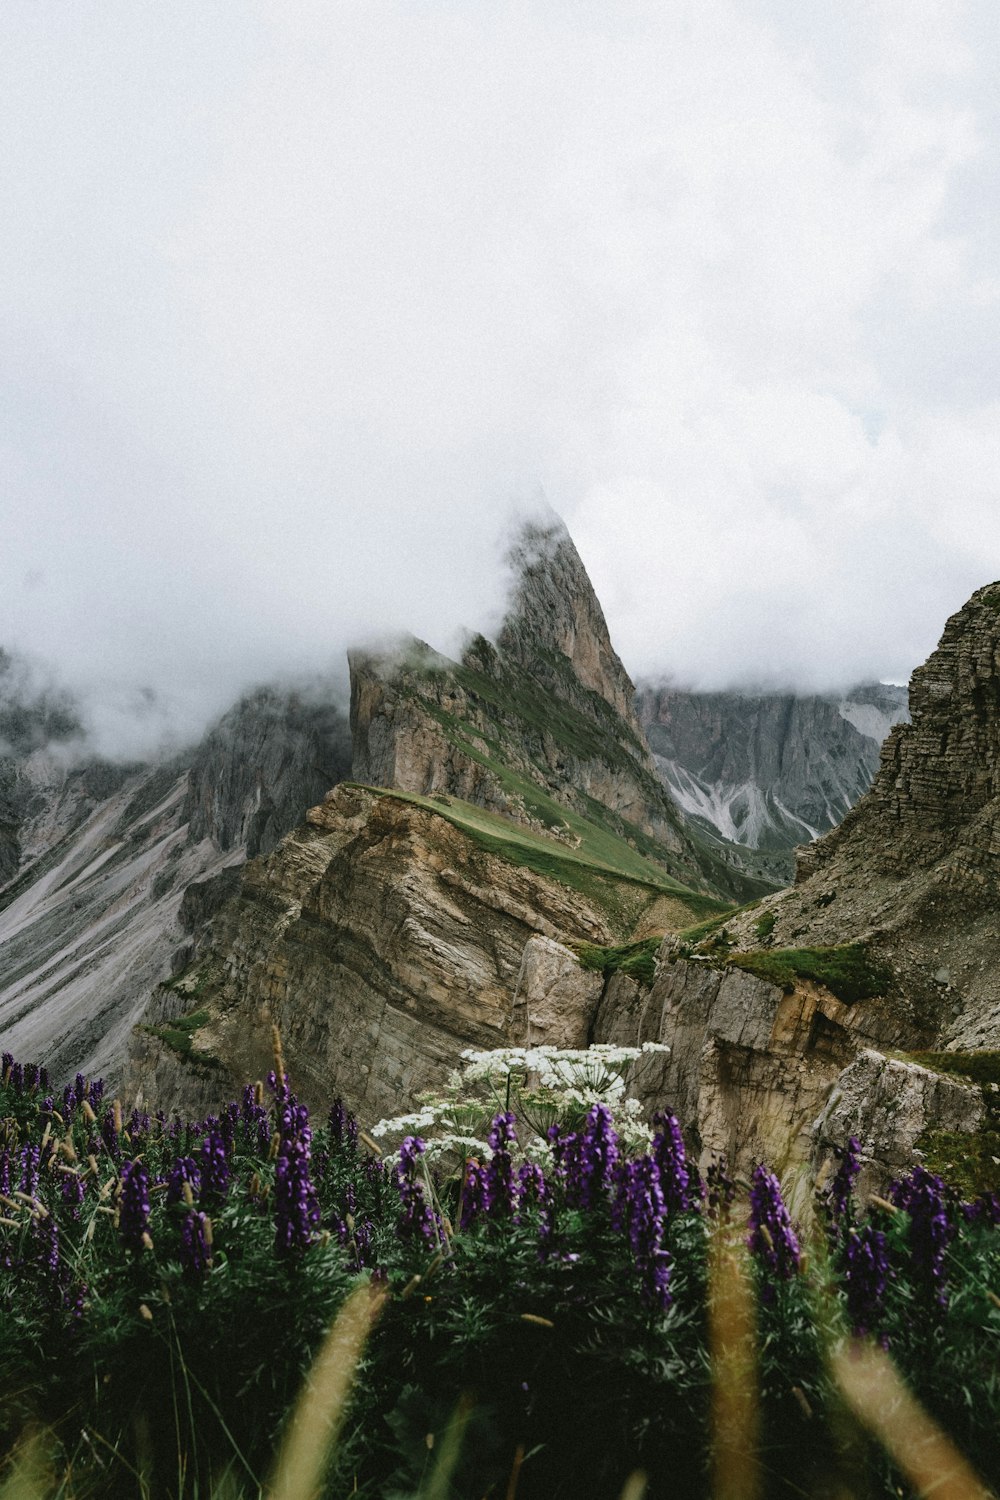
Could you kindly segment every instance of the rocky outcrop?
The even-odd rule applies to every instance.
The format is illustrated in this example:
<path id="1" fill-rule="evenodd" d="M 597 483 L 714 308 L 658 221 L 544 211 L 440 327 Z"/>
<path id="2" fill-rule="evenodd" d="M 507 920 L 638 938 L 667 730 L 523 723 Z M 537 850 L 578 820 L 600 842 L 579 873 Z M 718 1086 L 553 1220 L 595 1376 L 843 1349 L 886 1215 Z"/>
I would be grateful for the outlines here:
<path id="1" fill-rule="evenodd" d="M 995 962 L 1000 916 L 1000 584 L 979 590 L 947 623 L 939 648 L 913 676 L 910 695 L 911 722 L 892 729 L 873 786 L 839 827 L 801 852 L 796 887 L 768 900 L 763 908 L 726 925 L 738 947 L 758 947 L 754 931 L 765 909 L 771 928 L 767 941 L 772 948 L 860 941 L 875 943 L 894 971 L 889 1000 L 908 1029 L 908 1046 L 994 1047 L 1000 1043 L 1000 975 Z"/>
<path id="2" fill-rule="evenodd" d="M 614 934 L 607 912 L 590 897 L 484 846 L 443 812 L 402 797 L 346 784 L 334 790 L 268 858 L 248 865 L 239 895 L 216 913 L 192 971 L 173 987 L 178 1008 L 208 1012 L 195 1034 L 189 1059 L 165 1057 L 162 1036 L 136 1033 L 129 1073 L 129 1090 L 168 1107 L 185 1107 L 201 1096 L 205 1066 L 217 1065 L 220 1088 L 262 1075 L 271 1065 L 271 1023 L 279 1025 L 295 1088 L 317 1106 L 340 1094 L 369 1122 L 407 1106 L 419 1092 L 445 1080 L 465 1047 L 489 1048 L 534 1039 L 565 1045 L 586 1044 L 600 998 L 603 978 L 582 970 L 566 942 L 610 943 Z"/>
<path id="3" fill-rule="evenodd" d="M 675 940 L 664 941 L 653 986 L 645 989 L 619 975 L 605 990 L 596 1018 L 595 1039 L 631 1046 L 654 1040 L 670 1047 L 667 1059 L 654 1055 L 638 1064 L 632 1088 L 648 1109 L 674 1109 L 703 1169 L 716 1157 L 725 1157 L 732 1169 L 746 1176 L 762 1160 L 779 1172 L 796 1213 L 808 1215 L 815 1183 L 822 1183 L 835 1167 L 836 1151 L 852 1134 L 860 1140 L 864 1163 L 861 1192 L 877 1190 L 921 1160 L 921 1141 L 929 1130 L 973 1135 L 985 1119 L 981 1089 L 916 1063 L 886 1055 L 871 1042 L 886 1039 L 893 1023 L 877 1003 L 844 1004 L 822 986 L 802 981 L 790 993 L 734 965 L 722 967 L 679 957 Z"/>
<path id="4" fill-rule="evenodd" d="M 886 1180 L 910 1170 L 921 1154 L 919 1142 L 932 1129 L 972 1136 L 983 1123 L 986 1113 L 981 1089 L 908 1060 L 888 1057 L 873 1049 L 862 1049 L 854 1060 L 838 1075 L 811 1132 L 814 1144 L 812 1168 L 817 1177 L 828 1176 L 835 1162 L 835 1149 L 852 1136 L 859 1141 L 865 1170 L 857 1185 L 861 1193 L 878 1189 Z"/>
<path id="5" fill-rule="evenodd" d="M 790 881 L 794 870 L 793 848 L 835 827 L 870 786 L 879 764 L 879 748 L 892 726 L 907 717 L 905 688 L 869 683 L 841 697 L 784 693 L 690 692 L 668 687 L 641 686 L 636 699 L 637 713 L 662 778 L 683 810 L 708 830 L 757 852 L 756 866 Z"/>
<path id="6" fill-rule="evenodd" d="M 640 739 L 633 701 L 635 688 L 611 642 L 604 614 L 572 539 L 561 520 L 554 515 L 548 520 L 524 525 L 507 558 L 513 569 L 514 583 L 506 614 L 496 641 L 500 658 L 505 665 L 528 674 L 558 697 L 571 696 L 583 712 L 594 711 L 588 695 L 597 694 Z"/>
<path id="7" fill-rule="evenodd" d="M 689 829 L 659 777 L 632 706 L 633 687 L 613 649 L 601 609 L 582 564 L 561 521 L 547 527 L 526 527 L 512 554 L 517 570 L 511 605 L 494 645 L 480 636 L 471 640 L 461 662 L 453 662 L 414 640 L 387 654 L 351 654 L 353 775 L 365 784 L 456 796 L 572 842 L 577 837 L 570 814 L 596 824 L 657 860 L 672 876 L 697 889 L 740 900 L 771 888 L 771 882 L 747 876 L 741 852 L 715 836 L 710 842 Z"/>
<path id="8" fill-rule="evenodd" d="M 0 1021 L 6 1045 L 23 1057 L 44 1059 L 55 1077 L 78 1069 L 115 1078 L 123 1063 L 128 1038 L 160 981 L 182 970 L 194 954 L 194 932 L 236 888 L 236 869 L 250 852 L 269 849 L 347 768 L 347 726 L 336 703 L 264 689 L 237 704 L 189 755 L 158 765 L 117 765 L 71 758 L 61 732 L 76 738 L 81 731 L 62 699 L 2 700 L 10 756 L 0 760 L 0 824 L 8 820 L 0 846 L 0 864 L 11 876 L 0 891 Z"/>
<path id="9" fill-rule="evenodd" d="M 184 814 L 193 842 L 208 837 L 222 850 L 243 849 L 249 858 L 269 851 L 331 787 L 351 773 L 351 750 L 349 725 L 332 696 L 315 694 L 310 698 L 265 687 L 241 699 L 198 746 L 191 760 Z"/>

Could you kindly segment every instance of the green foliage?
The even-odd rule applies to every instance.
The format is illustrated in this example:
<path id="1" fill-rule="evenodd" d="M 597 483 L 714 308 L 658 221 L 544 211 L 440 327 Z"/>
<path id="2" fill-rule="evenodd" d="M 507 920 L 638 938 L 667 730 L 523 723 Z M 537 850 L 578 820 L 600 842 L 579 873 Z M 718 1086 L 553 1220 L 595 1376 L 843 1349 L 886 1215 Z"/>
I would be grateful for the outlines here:
<path id="1" fill-rule="evenodd" d="M 884 994 L 892 976 L 886 969 L 870 959 L 863 944 L 856 943 L 829 947 L 764 950 L 734 953 L 729 956 L 728 962 L 778 986 L 787 993 L 791 993 L 800 979 L 810 980 L 822 985 L 843 1002 L 850 1004 Z"/>
<path id="2" fill-rule="evenodd" d="M 509 790 L 534 799 L 531 810 L 551 827 L 560 826 L 575 841 L 571 843 L 543 834 L 482 808 L 450 796 L 425 797 L 392 789 L 371 788 L 380 795 L 412 803 L 447 819 L 469 836 L 480 848 L 513 864 L 523 866 L 586 896 L 607 916 L 612 929 L 626 935 L 645 908 L 660 895 L 676 897 L 693 915 L 723 904 L 680 883 L 621 838 L 549 798 L 533 784 L 504 771 L 503 780 Z"/>
<path id="3" fill-rule="evenodd" d="M 618 971 L 636 980 L 644 987 L 650 986 L 655 978 L 656 966 L 656 956 L 662 940 L 658 937 L 619 946 L 604 946 L 589 944 L 579 944 L 573 945 L 582 967 L 589 970 L 600 972 L 607 978 Z"/>
<path id="4" fill-rule="evenodd" d="M 3 1169 L 16 1177 L 41 1148 L 39 1183 L 21 1197 L 7 1192 L 0 1232 L 0 1462 L 27 1426 L 43 1424 L 60 1480 L 36 1494 L 63 1500 L 220 1497 L 260 1500 L 289 1411 L 331 1322 L 354 1286 L 376 1274 L 390 1292 L 358 1369 L 350 1411 L 321 1495 L 465 1500 L 516 1493 L 519 1500 L 616 1500 L 633 1469 L 645 1471 L 649 1495 L 695 1500 L 711 1493 L 712 1397 L 708 1331 L 709 1247 L 716 1234 L 745 1243 L 742 1205 L 728 1223 L 694 1203 L 668 1211 L 662 1223 L 672 1300 L 666 1307 L 645 1297 L 613 1181 L 585 1207 L 542 1151 L 550 1196 L 463 1223 L 456 1179 L 428 1171 L 419 1191 L 453 1226 L 424 1237 L 406 1233 L 396 1178 L 342 1127 L 313 1120 L 310 1169 L 321 1221 L 298 1251 L 280 1256 L 275 1249 L 276 1154 L 267 1141 L 280 1126 L 280 1105 L 225 1109 L 229 1185 L 192 1205 L 161 1190 L 177 1156 L 199 1159 L 208 1122 L 176 1127 L 166 1122 L 70 1108 L 57 1122 L 39 1087 L 15 1088 L 8 1074 L 0 1085 Z M 846 1247 L 870 1214 L 884 1238 L 889 1269 L 873 1328 L 919 1399 L 994 1487 L 999 1480 L 1000 1378 L 995 1351 L 1000 1331 L 1000 1227 L 946 1203 L 948 1237 L 940 1302 L 921 1280 L 908 1214 L 850 1204 L 840 1224 L 824 1221 L 800 1271 L 776 1282 L 761 1257 L 752 1264 L 758 1303 L 753 1376 L 759 1388 L 762 1500 L 860 1493 L 878 1500 L 905 1494 L 900 1477 L 850 1422 L 833 1384 L 826 1356 L 849 1326 L 843 1269 Z M 129 1162 L 143 1164 L 151 1184 L 148 1247 L 126 1249 L 118 1222 Z M 211 1262 L 199 1273 L 182 1263 L 182 1227 L 195 1206 L 212 1216 Z M 59 1270 L 51 1271 L 54 1225 Z M 82 1198 L 64 1189 L 83 1182 Z"/>
<path id="5" fill-rule="evenodd" d="M 185 1016 L 177 1018 L 160 1026 L 149 1026 L 144 1028 L 167 1044 L 182 1057 L 191 1058 L 195 1033 L 210 1021 L 209 1011 L 201 1010 Z M 196 1052 L 193 1057 L 200 1063 L 207 1066 L 220 1067 L 218 1060 L 208 1054 Z"/>
<path id="6" fill-rule="evenodd" d="M 937 1072 L 947 1074 L 980 1086 L 986 1114 L 979 1129 L 973 1133 L 936 1130 L 925 1131 L 918 1142 L 929 1167 L 965 1196 L 974 1197 L 985 1192 L 1000 1192 L 1000 1051 L 918 1051 L 905 1054 L 908 1059 Z"/>
<path id="7" fill-rule="evenodd" d="M 777 919 L 776 912 L 768 911 L 761 916 L 754 925 L 756 935 L 759 941 L 766 943 L 770 938 L 774 930 Z"/>

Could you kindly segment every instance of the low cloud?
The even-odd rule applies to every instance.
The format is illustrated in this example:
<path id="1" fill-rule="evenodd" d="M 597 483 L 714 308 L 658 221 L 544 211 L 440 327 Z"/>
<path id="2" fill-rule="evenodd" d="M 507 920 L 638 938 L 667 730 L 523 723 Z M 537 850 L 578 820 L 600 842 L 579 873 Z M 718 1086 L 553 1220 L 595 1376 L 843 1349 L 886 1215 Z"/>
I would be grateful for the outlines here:
<path id="1" fill-rule="evenodd" d="M 981 0 L 854 1 L 823 13 L 779 0 L 649 0 L 483 9 L 455 0 L 203 5 L 84 0 L 70 10 L 44 1 L 11 11 L 0 59 L 6 214 L 0 227 L 3 546 L 0 643 L 44 657 L 83 695 L 94 740 L 106 751 L 185 739 L 251 684 L 283 677 L 338 677 L 347 645 L 408 630 L 451 652 L 463 629 L 495 627 L 504 598 L 503 540 L 517 511 L 543 492 L 572 529 L 629 670 L 714 687 L 752 681 L 820 687 L 907 674 L 933 647 L 947 614 L 996 573 L 1000 458 L 998 121 L 993 100 L 1000 18 Z"/>

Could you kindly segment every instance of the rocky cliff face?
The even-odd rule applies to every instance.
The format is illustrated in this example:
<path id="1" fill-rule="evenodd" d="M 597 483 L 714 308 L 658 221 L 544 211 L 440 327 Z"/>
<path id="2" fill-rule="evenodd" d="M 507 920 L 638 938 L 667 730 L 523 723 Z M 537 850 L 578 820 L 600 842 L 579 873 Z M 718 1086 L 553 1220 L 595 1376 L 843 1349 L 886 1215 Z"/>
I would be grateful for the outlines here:
<path id="1" fill-rule="evenodd" d="M 269 851 L 331 787 L 351 774 L 351 748 L 349 726 L 334 699 L 318 694 L 311 700 L 265 687 L 241 699 L 198 745 L 191 761 L 184 813 L 193 842 L 209 837 L 224 851 L 241 848 L 249 858 Z"/>
<path id="2" fill-rule="evenodd" d="M 6 843 L 8 880 L 0 887 L 0 1023 L 7 1046 L 22 1056 L 44 1058 L 54 1073 L 79 1069 L 114 1077 L 122 1065 L 128 1036 L 159 981 L 186 963 L 192 953 L 192 933 L 213 900 L 216 906 L 247 852 L 270 848 L 346 767 L 347 725 L 333 702 L 303 705 L 297 697 L 264 690 L 240 702 L 190 755 L 162 765 L 120 766 L 80 759 L 81 727 L 65 702 L 17 704 L 5 719 L 9 754 L 0 763 L 0 797 L 5 787 L 17 821 Z M 75 761 L 69 757 L 66 741 L 77 740 Z M 185 896 L 192 882 L 200 882 L 196 895 Z"/>
<path id="3" fill-rule="evenodd" d="M 758 853 L 758 867 L 788 881 L 794 873 L 794 848 L 836 826 L 871 784 L 879 763 L 880 746 L 893 725 L 907 718 L 906 689 L 871 683 L 840 698 L 791 694 L 697 693 L 668 688 L 641 687 L 636 700 L 637 712 L 659 772 L 678 804 L 705 828 Z"/>
<path id="4" fill-rule="evenodd" d="M 796 887 L 766 903 L 773 918 L 770 945 L 833 944 L 860 939 L 876 942 L 892 964 L 899 1003 L 911 1012 L 914 1032 L 930 1042 L 979 1047 L 1000 1044 L 1000 982 L 994 960 L 1000 929 L 1000 584 L 979 590 L 948 622 L 938 648 L 912 678 L 910 697 L 911 723 L 897 726 L 887 739 L 873 787 L 836 829 L 801 852 Z M 752 937 L 750 920 L 733 924 L 734 938 L 742 944 Z"/>
<path id="5" fill-rule="evenodd" d="M 339 787 L 267 858 L 248 865 L 239 894 L 214 916 L 194 965 L 162 995 L 163 1012 L 186 1010 L 200 1018 L 188 1056 L 169 1045 L 169 1027 L 136 1032 L 128 1078 L 129 1090 L 168 1107 L 199 1107 L 271 1066 L 271 1023 L 280 1025 L 288 1065 L 300 1094 L 320 1106 L 340 1093 L 368 1123 L 406 1107 L 419 1091 L 444 1081 L 464 1047 L 497 1047 L 528 1039 L 585 1046 L 603 990 L 602 976 L 582 969 L 566 942 L 607 943 L 657 895 L 612 877 L 577 888 L 501 853 L 461 808 L 348 785 Z"/>
<path id="6" fill-rule="evenodd" d="M 572 815 L 600 826 L 657 860 L 675 877 L 705 891 L 743 900 L 772 886 L 772 882 L 746 875 L 742 854 L 717 836 L 710 842 L 688 827 L 661 781 L 632 707 L 633 687 L 613 649 L 601 609 L 571 540 L 560 522 L 546 528 L 528 527 L 512 553 L 518 569 L 511 606 L 494 644 L 476 637 L 458 664 L 413 641 L 392 655 L 351 657 L 354 776 L 365 784 L 396 787 L 420 793 L 447 792 L 573 842 L 578 836 Z"/>
<path id="7" fill-rule="evenodd" d="M 620 976 L 605 991 L 596 1018 L 595 1039 L 630 1046 L 653 1040 L 669 1046 L 669 1057 L 652 1056 L 639 1063 L 633 1090 L 649 1109 L 674 1109 L 704 1170 L 713 1158 L 724 1157 L 732 1169 L 746 1176 L 762 1160 L 779 1172 L 796 1214 L 809 1216 L 815 1183 L 825 1181 L 836 1166 L 835 1149 L 853 1134 L 861 1143 L 864 1165 L 861 1192 L 875 1190 L 914 1165 L 931 1132 L 945 1132 L 971 1141 L 987 1115 L 983 1094 L 977 1085 L 883 1050 L 906 1042 L 907 1026 L 883 1000 L 848 1005 L 819 984 L 801 980 L 789 991 L 739 967 L 686 958 L 675 938 L 663 940 L 653 983 L 648 989 Z"/>

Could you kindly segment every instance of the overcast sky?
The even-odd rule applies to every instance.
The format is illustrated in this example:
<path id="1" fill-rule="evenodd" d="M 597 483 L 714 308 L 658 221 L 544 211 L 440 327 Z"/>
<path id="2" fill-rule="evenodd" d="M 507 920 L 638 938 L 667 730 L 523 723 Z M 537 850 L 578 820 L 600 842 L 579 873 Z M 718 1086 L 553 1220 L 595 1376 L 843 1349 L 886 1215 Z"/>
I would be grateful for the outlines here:
<path id="1" fill-rule="evenodd" d="M 904 678 L 935 644 L 946 616 L 1000 570 L 1000 19 L 995 0 L 846 0 L 822 7 L 795 0 L 558 0 L 486 5 L 480 0 L 212 0 L 7 0 L 0 15 L 0 305 L 0 643 L 34 653 L 92 696 L 106 740 L 144 685 L 160 695 L 154 719 L 185 728 L 257 678 L 334 666 L 348 641 L 405 628 L 449 649 L 460 625 L 490 626 L 504 597 L 499 549 L 512 515 L 544 495 L 569 523 L 629 670 L 712 687 L 753 681 L 833 687 L 866 676 Z"/>

